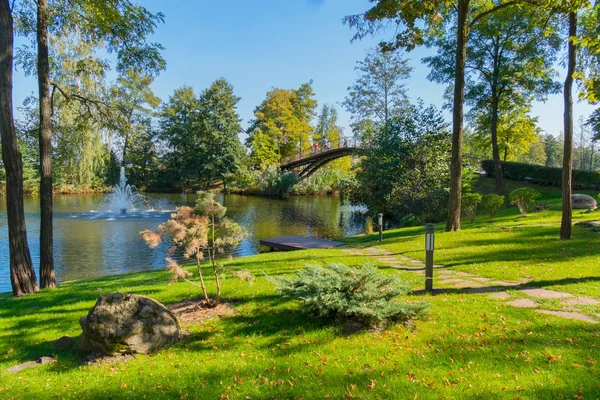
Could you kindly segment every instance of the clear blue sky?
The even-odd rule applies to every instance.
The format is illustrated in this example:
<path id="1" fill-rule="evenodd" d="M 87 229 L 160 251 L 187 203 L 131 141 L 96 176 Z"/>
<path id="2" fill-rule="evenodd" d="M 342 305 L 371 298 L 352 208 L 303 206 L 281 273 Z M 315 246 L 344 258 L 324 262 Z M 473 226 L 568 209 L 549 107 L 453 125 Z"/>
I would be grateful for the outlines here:
<path id="1" fill-rule="evenodd" d="M 207 87 L 213 80 L 223 77 L 233 84 L 236 94 L 242 98 L 238 106 L 244 128 L 252 117 L 254 108 L 262 101 L 267 91 L 274 87 L 293 88 L 312 79 L 319 104 L 336 104 L 340 115 L 340 123 L 350 134 L 349 123 L 350 117 L 340 105 L 347 93 L 347 88 L 357 76 L 354 68 L 356 61 L 363 59 L 367 49 L 374 47 L 383 36 L 350 44 L 352 31 L 341 23 L 343 16 L 363 12 L 369 7 L 369 0 L 265 0 L 255 1 L 241 0 L 219 1 L 195 0 L 139 0 L 143 5 L 154 12 L 162 11 L 165 15 L 165 24 L 159 26 L 152 40 L 164 44 L 167 69 L 155 80 L 154 92 L 165 101 L 177 86 L 190 85 L 198 92 Z M 425 102 L 441 107 L 444 87 L 427 81 L 428 68 L 419 61 L 432 51 L 427 49 L 417 49 L 408 54 L 414 69 L 408 85 L 410 99 L 422 98 Z M 558 135 L 562 129 L 562 95 L 551 96 L 545 104 L 536 104 L 532 113 L 539 117 L 539 126 L 548 133 Z M 25 77 L 18 70 L 15 77 L 15 106 L 19 106 L 25 97 L 35 91 L 37 87 L 32 77 Z M 588 115 L 594 108 L 581 102 L 575 104 L 575 118 Z M 450 115 L 446 111 L 445 116 L 450 122 Z M 563 68 L 559 79 L 564 79 Z"/>

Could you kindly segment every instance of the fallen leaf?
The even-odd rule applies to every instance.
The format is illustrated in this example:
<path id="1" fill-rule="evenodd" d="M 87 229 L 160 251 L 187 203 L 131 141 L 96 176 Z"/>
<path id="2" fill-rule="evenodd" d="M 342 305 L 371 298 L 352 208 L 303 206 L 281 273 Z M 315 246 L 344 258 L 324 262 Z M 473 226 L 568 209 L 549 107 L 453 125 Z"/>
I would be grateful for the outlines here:
<path id="1" fill-rule="evenodd" d="M 366 386 L 371 390 L 373 390 L 376 384 L 376 381 L 372 379 L 371 378 L 371 383 L 368 385 Z"/>

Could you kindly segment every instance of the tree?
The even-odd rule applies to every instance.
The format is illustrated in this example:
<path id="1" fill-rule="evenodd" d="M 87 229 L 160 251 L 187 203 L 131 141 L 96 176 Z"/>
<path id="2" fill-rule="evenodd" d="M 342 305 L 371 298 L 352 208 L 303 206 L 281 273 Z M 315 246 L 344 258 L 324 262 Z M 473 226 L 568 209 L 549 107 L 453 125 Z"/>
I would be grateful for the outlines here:
<path id="1" fill-rule="evenodd" d="M 529 148 L 526 152 L 521 154 L 522 155 L 517 156 L 517 161 L 525 163 L 539 165 L 545 165 L 547 158 L 544 139 L 542 135 L 538 132 L 536 132 L 535 139 L 531 144 L 530 142 Z"/>
<path id="2" fill-rule="evenodd" d="M 528 12 L 513 8 L 506 8 L 483 18 L 471 29 L 467 49 L 465 102 L 472 106 L 469 117 L 478 122 L 480 132 L 485 131 L 491 138 L 492 155 L 494 162 L 495 192 L 501 195 L 504 191 L 498 135 L 499 121 L 505 114 L 510 114 L 512 105 L 518 103 L 529 105 L 532 100 L 544 101 L 549 93 L 558 92 L 560 88 L 553 78 L 556 74 L 552 68 L 560 42 L 554 31 L 548 28 L 548 19 L 546 13 L 532 10 Z M 457 39 L 448 32 L 435 42 L 438 49 L 437 55 L 423 59 L 431 68 L 429 79 L 442 83 L 451 83 L 454 77 L 454 59 Z M 488 126 L 480 126 L 484 120 Z"/>
<path id="3" fill-rule="evenodd" d="M 169 241 L 173 247 L 168 251 L 169 256 L 177 247 L 183 249 L 185 258 L 195 257 L 200 284 L 206 304 L 210 306 L 216 305 L 220 302 L 221 290 L 219 275 L 221 267 L 216 260 L 217 256 L 225 251 L 235 249 L 247 235 L 246 230 L 233 221 L 225 217 L 227 209 L 215 200 L 214 193 L 206 192 L 199 192 L 195 208 L 187 207 L 178 207 L 172 219 L 160 225 L 156 231 L 146 230 L 139 233 L 151 248 L 155 248 L 163 240 Z M 204 258 L 204 252 L 208 255 L 216 286 L 216 301 L 211 301 L 207 292 L 201 268 L 201 262 Z M 167 270 L 173 273 L 172 282 L 182 279 L 195 285 L 195 283 L 187 279 L 192 274 L 179 266 L 177 262 L 168 257 L 166 260 L 168 264 Z"/>
<path id="4" fill-rule="evenodd" d="M 39 290 L 30 254 L 26 233 L 26 228 L 23 199 L 23 171 L 22 160 L 14 124 L 12 95 L 13 53 L 14 44 L 12 11 L 8 0 L 0 0 L 0 131 L 2 147 L 2 156 L 6 177 L 6 193 L 10 259 L 10 273 L 12 292 L 15 297 L 36 292 Z"/>
<path id="5" fill-rule="evenodd" d="M 463 152 L 463 108 L 468 35 L 480 20 L 502 9 L 522 3 L 531 3 L 535 0 L 508 0 L 504 1 L 472 0 L 458 0 L 454 2 L 442 1 L 424 2 L 420 0 L 376 0 L 376 4 L 365 13 L 346 17 L 343 21 L 358 30 L 353 39 L 360 39 L 374 34 L 388 26 L 388 21 L 395 25 L 398 30 L 393 41 L 380 43 L 380 47 L 384 50 L 402 48 L 410 50 L 417 46 L 426 44 L 426 39 L 440 33 L 444 23 L 456 24 L 455 74 L 454 76 L 452 153 L 450 195 L 446 231 L 455 231 L 460 229 L 462 164 Z"/>
<path id="6" fill-rule="evenodd" d="M 338 125 L 338 114 L 336 109 L 334 106 L 325 104 L 322 107 L 318 115 L 316 124 L 312 138 L 313 142 L 321 140 L 325 138 L 331 143 L 337 145 L 342 145 L 341 139 L 343 136 L 343 128 Z M 349 171 L 351 167 L 351 159 L 348 157 L 344 157 L 333 161 L 324 166 L 324 170 L 335 171 Z"/>
<path id="7" fill-rule="evenodd" d="M 559 167 L 562 163 L 563 143 L 557 139 L 552 135 L 549 134 L 544 137 L 546 156 L 545 166 L 550 167 Z"/>
<path id="8" fill-rule="evenodd" d="M 126 166 L 128 161 L 127 154 L 128 149 L 131 145 L 131 141 L 136 139 L 136 135 L 146 129 L 146 120 L 153 114 L 153 110 L 159 106 L 161 99 L 155 96 L 150 87 L 154 80 L 153 76 L 143 72 L 134 70 L 129 70 L 117 80 L 118 84 L 112 89 L 113 105 L 119 110 L 115 114 L 118 119 L 115 124 L 115 130 L 122 138 L 121 165 Z"/>
<path id="9" fill-rule="evenodd" d="M 241 120 L 237 112 L 237 104 L 241 98 L 234 95 L 233 86 L 223 78 L 212 83 L 210 87 L 202 92 L 199 99 L 201 106 L 200 115 L 202 126 L 202 141 L 203 145 L 201 157 L 202 172 L 206 179 L 207 185 L 217 178 L 222 180 L 225 190 L 227 180 L 242 164 L 246 155 L 238 136 L 242 130 L 240 124 Z"/>
<path id="10" fill-rule="evenodd" d="M 366 205 L 372 213 L 380 212 L 402 219 L 410 216 L 435 221 L 443 217 L 445 207 L 447 203 L 447 191 L 449 183 L 448 167 L 449 163 L 450 135 L 442 115 L 432 106 L 426 108 L 421 104 L 410 106 L 409 111 L 391 119 L 386 126 L 376 132 L 372 142 L 367 144 L 365 157 L 361 159 L 356 175 L 357 185 L 352 191 L 351 198 L 354 203 Z"/>
<path id="11" fill-rule="evenodd" d="M 405 86 L 400 81 L 409 79 L 412 68 L 408 64 L 408 60 L 398 53 L 393 51 L 383 52 L 374 50 L 369 52 L 363 61 L 358 62 L 355 70 L 359 72 L 359 76 L 353 85 L 348 88 L 349 93 L 343 104 L 348 112 L 352 113 L 352 118 L 358 121 L 367 119 L 375 121 L 380 126 L 386 125 L 389 119 L 407 109 L 408 103 Z"/>
<path id="12" fill-rule="evenodd" d="M 118 61 L 116 70 L 121 73 L 129 69 L 136 69 L 157 72 L 164 68 L 164 61 L 160 55 L 162 48 L 159 44 L 145 42 L 147 37 L 153 33 L 158 23 L 162 23 L 164 18 L 162 14 L 153 14 L 129 0 L 119 0 L 108 2 L 99 2 L 91 0 L 54 0 L 50 5 L 48 0 L 36 0 L 34 12 L 30 3 L 24 2 L 20 14 L 22 32 L 26 34 L 35 34 L 37 45 L 37 74 L 39 87 L 40 137 L 40 280 L 42 288 L 55 286 L 52 246 L 53 241 L 52 214 L 52 141 L 51 106 L 52 100 L 50 92 L 51 85 L 67 98 L 74 98 L 85 103 L 95 102 L 80 95 L 76 89 L 72 92 L 51 83 L 49 40 L 49 32 L 53 32 L 60 36 L 77 35 L 85 42 L 97 48 L 103 48 L 109 53 L 116 53 Z"/>
<path id="13" fill-rule="evenodd" d="M 310 143 L 309 137 L 313 129 L 310 124 L 315 115 L 317 104 L 315 100 L 311 82 L 303 84 L 297 89 L 286 89 L 276 88 L 267 93 L 266 99 L 254 110 L 255 119 L 251 121 L 248 131 L 248 138 L 246 142 L 251 151 L 250 159 L 253 164 L 263 167 L 277 165 L 281 158 L 297 153 Z"/>

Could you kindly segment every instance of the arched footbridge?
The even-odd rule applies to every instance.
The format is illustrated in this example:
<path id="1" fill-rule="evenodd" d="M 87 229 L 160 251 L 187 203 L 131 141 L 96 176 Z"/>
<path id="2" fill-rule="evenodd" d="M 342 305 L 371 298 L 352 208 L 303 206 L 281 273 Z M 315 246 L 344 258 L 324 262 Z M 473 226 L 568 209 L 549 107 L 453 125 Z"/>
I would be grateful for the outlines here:
<path id="1" fill-rule="evenodd" d="M 360 154 L 363 150 L 362 144 L 360 140 L 353 138 L 340 138 L 338 141 L 330 142 L 328 146 L 323 146 L 320 141 L 318 148 L 313 147 L 309 148 L 290 156 L 280 159 L 280 169 L 287 171 L 297 170 L 299 179 L 304 179 L 310 176 L 321 167 L 332 161 L 342 157 Z"/>

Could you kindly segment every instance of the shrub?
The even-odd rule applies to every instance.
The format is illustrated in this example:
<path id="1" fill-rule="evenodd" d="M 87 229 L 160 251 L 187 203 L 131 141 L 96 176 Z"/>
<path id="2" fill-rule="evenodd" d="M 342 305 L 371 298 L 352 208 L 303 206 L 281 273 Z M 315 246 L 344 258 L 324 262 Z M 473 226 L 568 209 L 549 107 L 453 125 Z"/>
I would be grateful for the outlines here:
<path id="1" fill-rule="evenodd" d="M 512 205 L 517 205 L 519 209 L 522 216 L 527 216 L 527 213 L 536 200 L 540 198 L 540 193 L 533 189 L 524 187 L 513 190 L 509 195 L 510 199 Z"/>
<path id="2" fill-rule="evenodd" d="M 486 208 L 490 211 L 490 216 L 493 217 L 495 216 L 497 209 L 503 206 L 505 201 L 505 196 L 496 194 L 488 194 L 483 197 L 483 203 Z"/>
<path id="3" fill-rule="evenodd" d="M 373 222 L 371 217 L 368 217 L 365 219 L 364 232 L 366 235 L 370 235 L 374 233 Z"/>
<path id="4" fill-rule="evenodd" d="M 424 302 L 407 303 L 398 301 L 397 297 L 407 294 L 410 289 L 409 284 L 399 282 L 397 276 L 387 276 L 379 273 L 374 265 L 368 264 L 360 268 L 352 268 L 345 265 L 332 263 L 325 267 L 314 265 L 308 265 L 292 279 L 282 278 L 276 282 L 276 290 L 282 295 L 300 300 L 304 310 L 322 317 L 348 321 L 356 321 L 368 327 L 381 327 L 391 322 L 403 322 L 424 316 L 428 308 L 428 304 Z"/>
<path id="5" fill-rule="evenodd" d="M 560 187 L 562 180 L 562 169 L 558 168 L 514 162 L 502 162 L 503 177 L 507 179 L 531 182 L 543 185 L 554 186 Z M 588 171 L 573 169 L 573 189 L 600 189 L 600 173 L 595 171 Z M 494 177 L 494 165 L 492 160 L 484 160 L 481 165 L 489 177 Z"/>
<path id="6" fill-rule="evenodd" d="M 461 203 L 462 205 L 462 210 L 465 216 L 469 217 L 470 221 L 474 221 L 476 216 L 477 206 L 481 203 L 482 199 L 481 194 L 475 193 L 467 193 L 462 195 L 462 199 Z"/>

